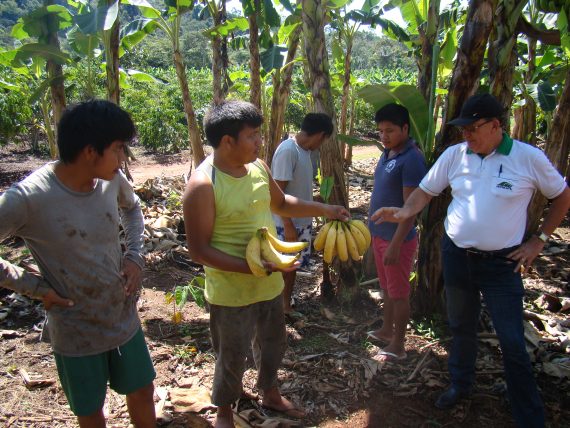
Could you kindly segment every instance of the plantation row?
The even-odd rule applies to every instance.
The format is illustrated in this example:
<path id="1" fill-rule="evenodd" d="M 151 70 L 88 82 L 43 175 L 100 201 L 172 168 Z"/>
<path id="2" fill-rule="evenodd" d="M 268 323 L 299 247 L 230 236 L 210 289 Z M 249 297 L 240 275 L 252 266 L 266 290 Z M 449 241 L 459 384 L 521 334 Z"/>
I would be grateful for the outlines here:
<path id="1" fill-rule="evenodd" d="M 138 142 L 150 151 L 175 152 L 188 146 L 187 127 L 179 88 L 176 81 L 176 73 L 173 67 L 163 69 L 149 67 L 141 70 L 141 82 L 129 77 L 122 83 L 121 104 L 132 115 L 137 126 Z M 7 67 L 0 67 L 0 72 L 5 80 L 19 83 L 19 89 L 0 91 L 0 146 L 12 141 L 30 141 L 37 144 L 44 139 L 45 128 L 42 118 L 40 103 L 29 103 L 39 86 L 33 81 L 17 75 Z M 105 76 L 99 72 L 94 75 L 92 82 L 86 81 L 87 66 L 81 63 L 65 69 L 67 78 L 66 97 L 70 104 L 87 98 L 89 92 L 88 85 L 93 85 L 94 97 L 105 98 Z M 303 83 L 302 70 L 296 69 L 285 117 L 285 133 L 298 129 L 306 111 L 310 91 Z M 205 112 L 212 101 L 212 71 L 204 68 L 199 70 L 188 68 L 187 73 L 199 126 Z M 395 80 L 415 85 L 415 75 L 403 69 L 389 70 L 358 70 L 353 73 L 358 84 L 384 84 Z M 355 102 L 355 130 L 359 135 L 374 132 L 374 107 L 358 98 Z M 249 73 L 246 69 L 235 67 L 228 73 L 233 83 L 230 89 L 230 97 L 244 99 L 249 97 Z M 337 106 L 340 110 L 340 94 L 343 85 L 339 77 L 332 81 Z M 272 98 L 273 87 L 268 80 L 263 87 L 267 100 Z M 38 150 L 48 150 L 40 144 Z"/>

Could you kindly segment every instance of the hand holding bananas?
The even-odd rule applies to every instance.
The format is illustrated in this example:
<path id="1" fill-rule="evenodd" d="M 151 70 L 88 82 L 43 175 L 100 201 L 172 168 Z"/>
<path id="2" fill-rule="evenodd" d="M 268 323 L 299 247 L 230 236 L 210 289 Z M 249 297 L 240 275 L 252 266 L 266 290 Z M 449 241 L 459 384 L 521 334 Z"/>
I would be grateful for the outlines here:
<path id="1" fill-rule="evenodd" d="M 351 220 L 347 222 L 333 221 L 325 224 L 318 233 L 313 244 L 316 251 L 324 250 L 323 259 L 326 263 L 331 263 L 335 256 L 342 262 L 347 262 L 349 258 L 355 261 L 359 261 L 371 243 L 371 235 L 366 225 L 361 220 Z"/>
<path id="2" fill-rule="evenodd" d="M 324 206 L 324 211 L 322 215 L 329 219 L 335 220 L 339 220 L 346 223 L 350 218 L 350 214 L 348 210 L 344 207 L 339 205 L 320 204 Z"/>
<path id="3" fill-rule="evenodd" d="M 309 245 L 307 242 L 286 242 L 278 239 L 270 233 L 266 227 L 262 227 L 256 231 L 250 240 L 246 248 L 246 260 L 253 275 L 259 277 L 263 277 L 274 271 L 288 272 L 297 269 L 299 264 L 300 251 Z M 281 253 L 298 253 L 295 255 L 285 255 Z"/>

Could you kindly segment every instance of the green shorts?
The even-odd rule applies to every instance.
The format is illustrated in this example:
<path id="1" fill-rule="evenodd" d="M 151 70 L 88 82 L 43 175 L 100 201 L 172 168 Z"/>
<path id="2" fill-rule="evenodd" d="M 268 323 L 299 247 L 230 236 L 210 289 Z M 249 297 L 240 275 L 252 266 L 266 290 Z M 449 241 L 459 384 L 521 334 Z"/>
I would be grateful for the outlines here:
<path id="1" fill-rule="evenodd" d="M 129 394 L 151 383 L 156 376 L 144 336 L 141 328 L 131 339 L 120 347 L 96 355 L 80 357 L 69 357 L 54 353 L 57 368 L 60 380 L 71 409 L 76 416 L 89 416 L 102 408 L 106 397 L 107 384 L 119 394 Z"/>

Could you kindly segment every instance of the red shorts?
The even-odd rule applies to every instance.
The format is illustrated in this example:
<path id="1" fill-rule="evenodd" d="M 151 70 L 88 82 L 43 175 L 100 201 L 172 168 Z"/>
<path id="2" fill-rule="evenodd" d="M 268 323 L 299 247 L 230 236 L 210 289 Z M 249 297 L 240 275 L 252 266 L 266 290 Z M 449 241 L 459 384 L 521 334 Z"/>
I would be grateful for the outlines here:
<path id="1" fill-rule="evenodd" d="M 394 265 L 384 265 L 383 260 L 384 254 L 388 247 L 391 241 L 387 241 L 375 236 L 372 242 L 377 272 L 381 288 L 386 291 L 389 297 L 393 299 L 406 298 L 410 296 L 410 284 L 409 279 L 418 243 L 417 236 L 408 241 L 404 241 L 401 246 L 399 263 Z"/>

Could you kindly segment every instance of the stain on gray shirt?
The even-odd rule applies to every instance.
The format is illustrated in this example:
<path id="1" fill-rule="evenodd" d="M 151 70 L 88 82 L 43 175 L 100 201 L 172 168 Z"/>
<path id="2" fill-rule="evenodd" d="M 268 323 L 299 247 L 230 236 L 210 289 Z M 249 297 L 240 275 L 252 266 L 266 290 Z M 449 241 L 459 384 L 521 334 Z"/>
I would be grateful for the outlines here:
<path id="1" fill-rule="evenodd" d="M 94 189 L 87 193 L 72 191 L 61 183 L 54 173 L 55 163 L 49 163 L 0 195 L 0 240 L 10 236 L 18 236 L 24 240 L 39 267 L 42 277 L 38 277 L 0 258 L 0 286 L 40 299 L 51 288 L 61 296 L 75 301 L 73 307 L 54 306 L 47 312 L 49 337 L 54 351 L 65 356 L 85 356 L 104 352 L 122 345 L 132 338 L 141 325 L 136 310 L 136 296 L 125 296 L 121 272 L 123 256 L 143 267 L 142 253 L 144 225 L 139 200 L 123 173 L 118 173 L 112 181 L 98 180 Z M 126 247 L 124 255 L 119 240 L 120 222 L 125 230 Z"/>

